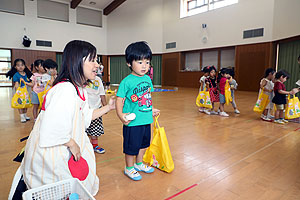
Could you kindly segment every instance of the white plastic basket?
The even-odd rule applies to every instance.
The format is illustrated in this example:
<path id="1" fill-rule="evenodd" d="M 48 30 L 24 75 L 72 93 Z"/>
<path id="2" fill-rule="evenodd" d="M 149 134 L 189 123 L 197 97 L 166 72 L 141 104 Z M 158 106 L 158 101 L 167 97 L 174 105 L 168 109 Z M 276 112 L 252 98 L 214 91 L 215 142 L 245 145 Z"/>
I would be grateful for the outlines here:
<path id="1" fill-rule="evenodd" d="M 95 199 L 86 189 L 78 179 L 74 178 L 70 179 L 69 179 L 50 184 L 45 185 L 40 187 L 31 189 L 24 192 L 22 196 L 24 200 L 66 200 L 72 193 L 76 193 L 79 195 L 79 199 L 88 200 L 95 200 Z"/>

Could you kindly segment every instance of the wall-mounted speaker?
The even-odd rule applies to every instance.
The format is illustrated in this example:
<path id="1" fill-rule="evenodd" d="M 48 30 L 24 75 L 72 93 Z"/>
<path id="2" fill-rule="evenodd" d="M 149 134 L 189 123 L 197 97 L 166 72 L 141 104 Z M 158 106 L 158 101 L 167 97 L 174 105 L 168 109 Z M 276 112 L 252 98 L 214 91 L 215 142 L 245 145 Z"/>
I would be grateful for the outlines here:
<path id="1" fill-rule="evenodd" d="M 25 35 L 24 34 L 22 45 L 23 43 L 24 47 L 30 47 L 31 43 L 31 40 Z"/>

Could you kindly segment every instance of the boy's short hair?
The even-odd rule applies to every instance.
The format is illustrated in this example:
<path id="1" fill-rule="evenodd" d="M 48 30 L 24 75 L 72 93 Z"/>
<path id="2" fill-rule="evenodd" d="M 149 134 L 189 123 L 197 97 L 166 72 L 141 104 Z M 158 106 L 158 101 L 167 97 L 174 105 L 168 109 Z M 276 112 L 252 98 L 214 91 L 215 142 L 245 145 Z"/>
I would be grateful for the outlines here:
<path id="1" fill-rule="evenodd" d="M 288 80 L 289 78 L 289 73 L 287 71 L 283 70 L 279 70 L 275 75 L 275 78 L 278 79 L 279 79 L 282 75 L 284 79 L 286 76 Z"/>
<path id="2" fill-rule="evenodd" d="M 47 59 L 46 61 L 45 59 L 43 66 L 44 64 L 44 68 L 49 69 L 55 69 L 53 68 L 57 69 L 58 67 L 57 63 L 51 59 Z"/>
<path id="3" fill-rule="evenodd" d="M 151 61 L 152 59 L 152 52 L 150 48 L 147 43 L 148 42 L 142 41 L 138 42 L 132 43 L 126 48 L 125 53 L 126 63 L 132 65 L 132 62 L 137 60 L 148 59 Z"/>

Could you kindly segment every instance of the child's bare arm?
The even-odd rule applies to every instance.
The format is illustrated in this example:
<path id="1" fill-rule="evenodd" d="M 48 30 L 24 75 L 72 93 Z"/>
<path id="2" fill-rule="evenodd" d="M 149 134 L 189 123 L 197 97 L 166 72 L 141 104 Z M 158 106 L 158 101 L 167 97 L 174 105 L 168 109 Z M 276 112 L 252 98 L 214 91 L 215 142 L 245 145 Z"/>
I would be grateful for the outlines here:
<path id="1" fill-rule="evenodd" d="M 286 94 L 286 95 L 294 93 L 291 91 L 279 90 L 277 91 L 281 94 Z"/>
<path id="2" fill-rule="evenodd" d="M 117 97 L 116 104 L 116 109 L 117 115 L 123 124 L 127 125 L 131 122 L 124 117 L 129 113 L 123 113 L 123 98 L 119 97 Z"/>
<path id="3" fill-rule="evenodd" d="M 107 105 L 106 98 L 106 96 L 104 95 L 100 95 L 101 101 L 103 106 Z"/>

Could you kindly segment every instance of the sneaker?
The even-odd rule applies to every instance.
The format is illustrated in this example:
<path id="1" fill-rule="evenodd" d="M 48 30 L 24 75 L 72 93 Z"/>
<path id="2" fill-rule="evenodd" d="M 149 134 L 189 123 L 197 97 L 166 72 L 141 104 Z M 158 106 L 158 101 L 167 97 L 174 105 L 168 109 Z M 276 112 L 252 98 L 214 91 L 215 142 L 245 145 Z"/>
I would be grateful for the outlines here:
<path id="1" fill-rule="evenodd" d="M 240 111 L 237 109 L 236 109 L 233 111 L 237 114 L 240 114 Z"/>
<path id="2" fill-rule="evenodd" d="M 219 113 L 213 110 L 210 112 L 212 115 L 217 115 Z"/>
<path id="3" fill-rule="evenodd" d="M 20 118 L 21 123 L 25 123 L 26 121 L 26 119 L 24 115 L 22 115 L 24 114 L 20 115 L 21 120 Z"/>
<path id="4" fill-rule="evenodd" d="M 29 121 L 30 120 L 30 116 L 29 118 L 25 113 L 25 117 L 26 121 Z"/>
<path id="5" fill-rule="evenodd" d="M 261 118 L 263 121 L 271 122 L 273 120 L 271 119 L 266 116 L 265 116 Z"/>
<path id="6" fill-rule="evenodd" d="M 95 152 L 101 154 L 105 153 L 105 149 L 101 148 L 98 146 L 97 145 L 94 149 Z"/>
<path id="7" fill-rule="evenodd" d="M 224 117 L 228 117 L 229 115 L 225 112 L 223 111 L 222 113 L 221 111 L 219 115 Z"/>
<path id="8" fill-rule="evenodd" d="M 126 175 L 131 179 L 135 181 L 141 180 L 142 178 L 142 177 L 135 169 L 135 168 L 130 169 L 132 170 L 128 170 L 125 166 L 124 174 Z"/>
<path id="9" fill-rule="evenodd" d="M 136 171 L 141 171 L 147 173 L 153 173 L 154 172 L 154 168 L 146 165 L 142 163 L 141 165 L 137 165 L 135 162 L 134 167 Z"/>
<path id="10" fill-rule="evenodd" d="M 266 116 L 263 114 L 261 114 L 261 118 L 263 121 Z"/>
<path id="11" fill-rule="evenodd" d="M 204 113 L 208 115 L 212 114 L 211 113 L 209 110 L 205 109 L 204 108 Z"/>
<path id="12" fill-rule="evenodd" d="M 282 120 L 278 119 L 276 119 L 275 118 L 274 123 L 282 124 L 285 124 Z"/>
<path id="13" fill-rule="evenodd" d="M 199 112 L 203 112 L 202 113 L 204 112 L 204 108 L 199 108 Z"/>
<path id="14" fill-rule="evenodd" d="M 272 118 L 271 119 L 276 117 L 272 116 L 274 115 L 268 115 L 268 118 Z"/>
<path id="15" fill-rule="evenodd" d="M 285 119 L 281 119 L 281 121 L 285 122 L 283 123 L 288 123 L 289 121 Z"/>

